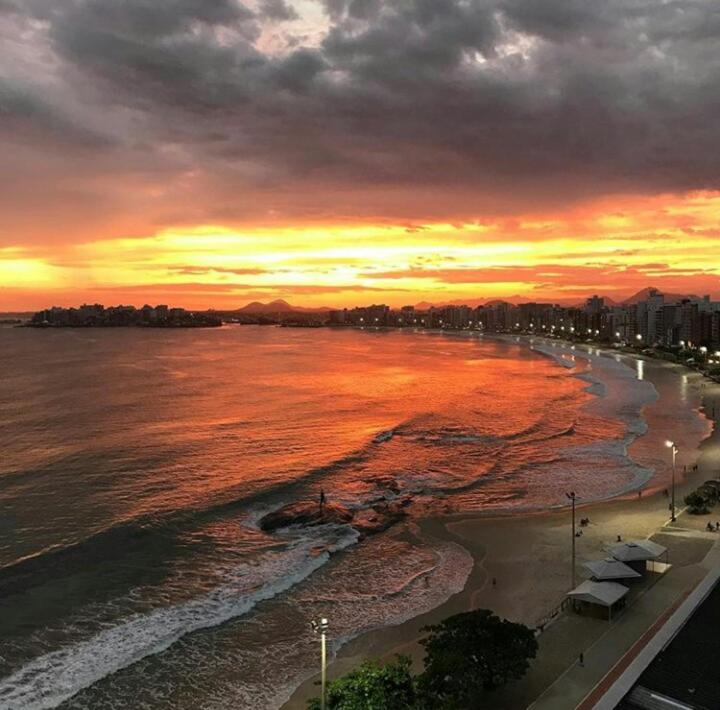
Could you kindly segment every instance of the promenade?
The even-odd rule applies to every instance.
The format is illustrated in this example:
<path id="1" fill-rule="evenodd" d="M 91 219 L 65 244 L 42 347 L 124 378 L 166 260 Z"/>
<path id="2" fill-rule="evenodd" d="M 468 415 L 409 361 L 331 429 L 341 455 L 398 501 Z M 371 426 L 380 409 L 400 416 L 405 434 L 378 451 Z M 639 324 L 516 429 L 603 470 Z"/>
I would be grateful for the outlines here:
<path id="1" fill-rule="evenodd" d="M 559 644 L 564 648 L 564 656 L 573 659 L 568 667 L 529 707 L 533 710 L 591 710 L 605 691 L 620 675 L 706 575 L 720 568 L 720 538 L 717 533 L 707 533 L 698 528 L 706 522 L 707 516 L 695 517 L 684 513 L 651 538 L 667 546 L 673 560 L 673 549 L 684 558 L 670 568 L 655 584 L 645 591 L 612 623 L 594 637 L 590 637 L 587 621 L 573 614 L 566 614 L 542 636 L 539 657 L 557 654 Z M 577 660 L 581 651 L 584 655 L 583 666 Z M 693 562 L 703 550 L 707 550 L 699 561 Z M 535 667 L 534 672 L 542 672 L 542 668 Z"/>

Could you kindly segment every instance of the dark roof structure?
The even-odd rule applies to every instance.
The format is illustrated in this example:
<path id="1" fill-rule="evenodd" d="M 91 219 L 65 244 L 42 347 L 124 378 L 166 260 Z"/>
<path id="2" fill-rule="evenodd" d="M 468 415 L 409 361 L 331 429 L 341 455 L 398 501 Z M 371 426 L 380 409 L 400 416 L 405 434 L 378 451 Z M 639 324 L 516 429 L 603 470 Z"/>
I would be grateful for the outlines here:
<path id="1" fill-rule="evenodd" d="M 623 710 L 720 710 L 720 582 L 716 582 L 712 589 L 670 641 L 657 655 L 640 676 L 633 687 L 617 707 Z"/>

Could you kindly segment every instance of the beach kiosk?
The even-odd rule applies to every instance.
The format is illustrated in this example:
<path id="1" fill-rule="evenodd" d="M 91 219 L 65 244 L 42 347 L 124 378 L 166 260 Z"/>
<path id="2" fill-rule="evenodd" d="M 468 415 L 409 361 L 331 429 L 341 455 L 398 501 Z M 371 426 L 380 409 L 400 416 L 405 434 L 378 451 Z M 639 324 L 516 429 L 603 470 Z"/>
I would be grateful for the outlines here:
<path id="1" fill-rule="evenodd" d="M 600 582 L 603 581 L 611 581 L 623 579 L 634 579 L 643 577 L 640 573 L 625 563 L 611 557 L 601 560 L 595 560 L 588 562 L 583 565 L 586 570 L 590 573 L 592 580 Z"/>
<path id="2" fill-rule="evenodd" d="M 625 596 L 628 592 L 628 588 L 616 582 L 587 580 L 566 595 L 572 603 L 574 609 L 579 612 L 606 609 L 608 622 L 612 619 L 613 610 L 618 609 L 623 605 Z"/>
<path id="3" fill-rule="evenodd" d="M 624 563 L 640 573 L 643 573 L 648 570 L 648 562 L 653 565 L 652 570 L 654 570 L 654 563 L 664 557 L 664 561 L 667 566 L 668 560 L 667 548 L 652 541 L 648 540 L 635 540 L 614 545 L 610 549 L 610 553 L 614 559 Z"/>

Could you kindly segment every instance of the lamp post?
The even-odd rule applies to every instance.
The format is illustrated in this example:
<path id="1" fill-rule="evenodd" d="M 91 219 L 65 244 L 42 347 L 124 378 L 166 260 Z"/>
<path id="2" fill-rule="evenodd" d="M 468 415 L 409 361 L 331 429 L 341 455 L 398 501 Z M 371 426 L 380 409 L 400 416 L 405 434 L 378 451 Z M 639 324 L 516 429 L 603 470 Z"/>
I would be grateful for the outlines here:
<path id="1" fill-rule="evenodd" d="M 671 497 L 671 521 L 676 522 L 675 509 L 675 491 L 676 469 L 676 456 L 678 452 L 678 448 L 673 441 L 667 440 L 666 442 L 666 446 L 671 449 L 672 455 L 672 474 Z"/>
<path id="2" fill-rule="evenodd" d="M 321 645 L 321 710 L 325 710 L 326 706 L 326 676 L 327 666 L 326 637 L 327 631 L 329 627 L 329 623 L 327 618 L 321 618 L 319 621 L 311 620 L 311 626 L 314 632 L 320 635 Z"/>
<path id="3" fill-rule="evenodd" d="M 566 493 L 567 498 L 571 500 L 572 510 L 572 582 L 573 590 L 576 586 L 576 540 L 575 517 L 575 508 L 576 502 L 579 498 L 573 490 L 569 493 Z"/>

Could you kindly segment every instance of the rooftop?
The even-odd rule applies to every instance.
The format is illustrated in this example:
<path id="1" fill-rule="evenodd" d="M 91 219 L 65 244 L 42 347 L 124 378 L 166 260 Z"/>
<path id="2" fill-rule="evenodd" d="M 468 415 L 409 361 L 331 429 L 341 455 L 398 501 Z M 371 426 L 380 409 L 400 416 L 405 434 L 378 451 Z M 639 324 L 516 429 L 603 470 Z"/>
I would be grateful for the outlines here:
<path id="1" fill-rule="evenodd" d="M 631 690 L 618 707 L 627 710 L 643 710 L 671 708 L 675 710 L 685 707 L 695 710 L 711 710 L 720 708 L 720 580 L 714 586 L 694 612 L 665 648 L 661 650 L 641 675 Z"/>

